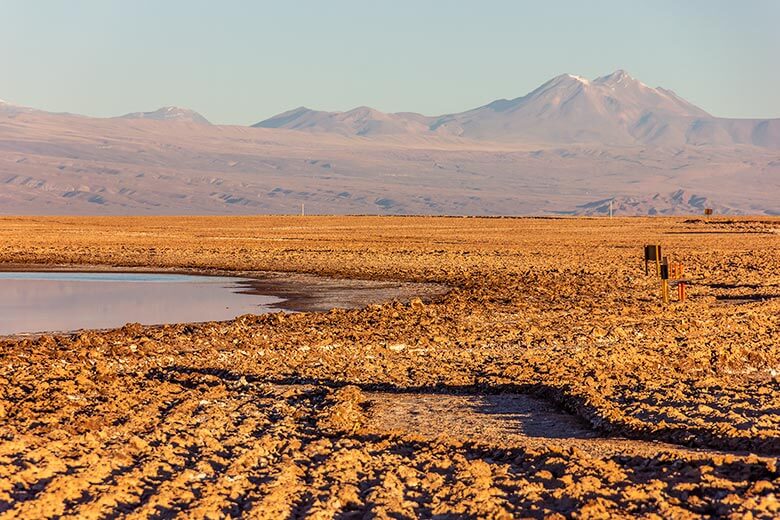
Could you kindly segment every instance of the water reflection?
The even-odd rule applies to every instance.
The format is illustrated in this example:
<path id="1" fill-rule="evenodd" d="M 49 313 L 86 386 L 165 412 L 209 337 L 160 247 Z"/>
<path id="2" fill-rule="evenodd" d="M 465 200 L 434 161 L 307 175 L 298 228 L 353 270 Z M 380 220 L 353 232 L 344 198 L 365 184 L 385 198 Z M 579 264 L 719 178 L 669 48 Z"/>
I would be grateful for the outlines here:
<path id="1" fill-rule="evenodd" d="M 237 283 L 246 280 L 238 278 L 139 273 L 102 273 L 0 272 L 0 335 L 18 333 L 118 327 L 130 322 L 150 324 L 227 320 L 243 314 L 258 314 L 275 311 L 271 306 L 283 299 L 269 296 L 238 293 L 247 288 Z"/>

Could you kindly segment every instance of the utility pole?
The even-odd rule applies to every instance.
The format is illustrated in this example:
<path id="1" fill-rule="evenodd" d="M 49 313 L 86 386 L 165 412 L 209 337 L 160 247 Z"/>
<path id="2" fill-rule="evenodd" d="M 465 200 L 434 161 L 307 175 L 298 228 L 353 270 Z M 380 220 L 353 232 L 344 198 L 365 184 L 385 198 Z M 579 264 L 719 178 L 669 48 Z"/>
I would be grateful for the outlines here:
<path id="1" fill-rule="evenodd" d="M 305 216 L 305 207 L 303 202 L 301 205 L 301 216 Z"/>

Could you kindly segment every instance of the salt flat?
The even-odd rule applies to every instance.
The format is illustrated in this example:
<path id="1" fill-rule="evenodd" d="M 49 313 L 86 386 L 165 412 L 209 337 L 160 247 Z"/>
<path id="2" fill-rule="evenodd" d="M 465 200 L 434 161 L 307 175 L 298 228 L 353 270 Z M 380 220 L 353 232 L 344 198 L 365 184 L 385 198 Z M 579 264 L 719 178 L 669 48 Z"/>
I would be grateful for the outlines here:
<path id="1" fill-rule="evenodd" d="M 449 287 L 426 301 L 411 294 L 350 309 L 241 316 L 227 321 L 146 326 L 130 323 L 118 329 L 0 340 L 0 518 L 198 515 L 219 511 L 228 516 L 461 517 L 565 516 L 778 517 L 780 480 L 780 383 L 778 218 L 524 218 L 306 217 L 0 217 L 0 264 L 132 266 L 150 269 L 194 269 L 217 273 L 268 270 L 390 282 L 431 282 Z M 661 303 L 659 278 L 643 273 L 642 244 L 659 242 L 671 259 L 685 263 L 690 285 L 688 302 Z"/>

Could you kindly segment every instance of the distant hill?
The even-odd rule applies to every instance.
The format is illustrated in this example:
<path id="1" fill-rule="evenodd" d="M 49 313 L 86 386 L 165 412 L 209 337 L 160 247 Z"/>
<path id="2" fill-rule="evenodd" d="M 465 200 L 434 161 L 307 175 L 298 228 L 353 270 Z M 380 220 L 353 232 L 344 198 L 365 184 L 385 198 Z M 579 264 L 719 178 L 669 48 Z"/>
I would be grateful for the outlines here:
<path id="1" fill-rule="evenodd" d="M 367 107 L 359 107 L 346 112 L 328 112 L 312 110 L 305 107 L 300 107 L 253 125 L 260 128 L 279 128 L 317 132 L 331 132 L 346 135 L 371 136 L 401 134 L 417 134 L 429 132 L 429 128 L 432 123 L 432 119 L 418 114 L 410 113 L 389 114 Z"/>
<path id="2" fill-rule="evenodd" d="M 173 106 L 163 107 L 151 112 L 136 112 L 126 114 L 120 117 L 124 119 L 148 119 L 162 121 L 176 121 L 210 125 L 211 123 L 204 117 L 200 114 L 192 110 Z"/>
<path id="3" fill-rule="evenodd" d="M 620 196 L 607 199 L 598 200 L 579 205 L 573 210 L 560 213 L 564 214 L 584 216 L 609 216 L 610 206 L 614 216 L 638 215 L 663 216 L 685 214 L 702 214 L 705 208 L 712 209 L 717 215 L 738 214 L 743 213 L 733 208 L 716 203 L 706 197 L 687 192 L 682 189 L 668 194 L 657 193 L 643 196 Z"/>
<path id="4" fill-rule="evenodd" d="M 290 129 L 316 133 L 327 132 L 368 137 L 392 134 L 451 135 L 477 140 L 557 144 L 584 144 L 681 146 L 686 144 L 715 146 L 743 144 L 780 149 L 780 119 L 729 119 L 715 117 L 666 89 L 649 87 L 622 70 L 591 80 L 568 74 L 557 76 L 526 95 L 511 100 L 501 99 L 465 112 L 431 117 L 413 113 L 384 113 L 368 107 L 361 107 L 345 112 L 327 112 L 312 110 L 303 107 L 283 113 L 253 125 L 257 127 Z"/>

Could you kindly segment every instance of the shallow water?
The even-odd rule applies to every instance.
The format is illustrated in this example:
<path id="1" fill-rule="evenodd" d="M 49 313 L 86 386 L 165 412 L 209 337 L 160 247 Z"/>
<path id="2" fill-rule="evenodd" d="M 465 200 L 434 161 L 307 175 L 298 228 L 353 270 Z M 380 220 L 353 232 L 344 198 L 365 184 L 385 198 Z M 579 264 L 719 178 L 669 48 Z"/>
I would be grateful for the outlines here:
<path id="1" fill-rule="evenodd" d="M 24 272 L 0 272 L 0 335 L 119 327 L 130 322 L 153 324 L 227 320 L 243 314 L 259 314 L 276 311 L 273 305 L 284 300 L 276 297 L 246 293 L 246 280 L 241 278 L 142 273 Z"/>

